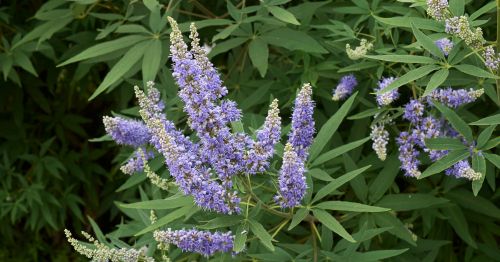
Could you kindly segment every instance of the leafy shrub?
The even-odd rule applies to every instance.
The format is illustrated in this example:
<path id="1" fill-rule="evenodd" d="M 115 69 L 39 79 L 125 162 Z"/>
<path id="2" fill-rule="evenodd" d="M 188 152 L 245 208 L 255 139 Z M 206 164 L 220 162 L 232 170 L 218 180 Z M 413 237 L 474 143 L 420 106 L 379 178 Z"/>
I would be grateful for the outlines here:
<path id="1" fill-rule="evenodd" d="M 148 147 L 133 152 L 128 161 L 146 169 L 131 176 L 120 188 L 130 197 L 117 205 L 126 216 L 116 230 L 106 235 L 91 221 L 96 236 L 98 253 L 117 257 L 130 256 L 168 257 L 174 261 L 204 258 L 195 252 L 182 252 L 176 246 L 192 251 L 207 252 L 173 240 L 179 234 L 206 239 L 209 230 L 224 251 L 231 240 L 235 254 L 217 252 L 212 259 L 239 260 L 340 260 L 369 261 L 389 258 L 395 260 L 493 260 L 499 258 L 496 225 L 499 215 L 496 180 L 500 160 L 498 156 L 498 108 L 500 104 L 497 72 L 499 59 L 488 39 L 495 35 L 495 2 L 471 1 L 444 1 L 345 1 L 299 2 L 271 0 L 259 2 L 218 2 L 209 8 L 200 1 L 170 1 L 163 5 L 153 1 L 136 2 L 50 1 L 39 9 L 35 18 L 41 21 L 34 30 L 7 41 L 13 63 L 1 59 L 4 78 L 18 83 L 20 68 L 34 74 L 28 62 L 15 53 L 31 53 L 37 50 L 64 50 L 50 58 L 73 75 L 70 85 L 89 84 L 91 104 L 103 98 L 105 93 L 119 94 L 121 117 L 138 117 L 138 107 L 122 110 L 133 96 L 132 85 L 146 86 L 148 81 L 157 81 L 168 119 L 194 142 L 203 141 L 183 110 L 186 100 L 178 98 L 174 78 L 162 65 L 169 64 L 169 50 L 167 16 L 175 17 L 182 32 L 187 32 L 192 20 L 200 31 L 200 36 L 229 91 L 228 99 L 235 100 L 244 113 L 240 122 L 230 123 L 231 130 L 258 136 L 268 105 L 277 97 L 283 125 L 282 136 L 294 129 L 288 118 L 292 116 L 297 89 L 305 82 L 311 83 L 315 103 L 314 120 L 317 131 L 305 164 L 307 189 L 303 200 L 293 208 L 281 208 L 273 198 L 278 190 L 284 151 L 292 158 L 290 147 L 285 147 L 285 136 L 278 144 L 268 172 L 247 178 L 244 171 L 235 177 L 231 186 L 240 198 L 241 214 L 223 214 L 202 210 L 181 194 L 171 167 L 163 168 L 163 157 L 151 155 Z M 80 245 L 72 236 L 70 243 L 88 255 L 94 255 L 92 247 Z M 176 245 L 156 245 L 159 241 L 168 239 Z M 72 28 L 73 36 L 64 38 L 65 28 Z M 142 182 L 148 178 L 160 188 Z M 350 73 L 356 78 L 357 85 L 348 77 Z M 120 163 L 130 150 L 125 148 Z M 108 135 L 95 141 L 110 140 Z M 153 235 L 152 230 L 164 229 Z"/>

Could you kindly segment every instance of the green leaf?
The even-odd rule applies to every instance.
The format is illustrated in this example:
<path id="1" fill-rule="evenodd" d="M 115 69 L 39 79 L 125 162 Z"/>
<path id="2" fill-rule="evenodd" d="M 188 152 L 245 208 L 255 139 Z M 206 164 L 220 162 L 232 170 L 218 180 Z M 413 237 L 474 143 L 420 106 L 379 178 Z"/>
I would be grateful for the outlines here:
<path id="1" fill-rule="evenodd" d="M 175 208 L 193 204 L 193 199 L 190 197 L 175 195 L 165 199 L 160 199 L 150 200 L 141 202 L 126 204 L 122 203 L 118 205 L 123 208 L 140 209 L 145 209 L 162 210 Z"/>
<path id="2" fill-rule="evenodd" d="M 465 4 L 464 0 L 450 0 L 449 3 L 449 8 L 453 15 L 456 16 L 460 16 L 464 14 L 464 10 Z"/>
<path id="3" fill-rule="evenodd" d="M 423 96 L 427 96 L 428 95 L 442 84 L 447 78 L 449 74 L 449 70 L 445 68 L 442 69 L 434 73 L 431 77 L 428 83 L 424 93 Z"/>
<path id="4" fill-rule="evenodd" d="M 398 256 L 404 253 L 410 249 L 406 248 L 405 249 L 385 250 L 380 250 L 364 252 L 356 252 L 349 254 L 348 260 L 350 261 L 363 262 L 384 261 L 384 260 L 389 258 Z"/>
<path id="5" fill-rule="evenodd" d="M 487 117 L 474 122 L 470 123 L 470 125 L 499 125 L 500 123 L 500 114 L 496 114 L 496 115 L 489 116 Z"/>
<path id="6" fill-rule="evenodd" d="M 364 57 L 372 59 L 391 62 L 408 63 L 429 64 L 433 64 L 437 61 L 429 57 L 412 55 L 365 55 Z"/>
<path id="7" fill-rule="evenodd" d="M 248 229 L 249 229 L 247 224 L 243 224 L 238 227 L 235 233 L 235 238 L 234 242 L 233 251 L 238 253 L 239 252 L 243 251 L 243 250 L 245 247 L 246 239 L 247 241 Z"/>
<path id="8" fill-rule="evenodd" d="M 327 172 L 323 170 L 318 168 L 316 168 L 308 170 L 308 172 L 311 176 L 315 178 L 323 181 L 327 181 L 329 182 L 334 180 Z"/>
<path id="9" fill-rule="evenodd" d="M 467 125 L 465 121 L 464 121 L 451 109 L 435 101 L 434 100 L 434 105 L 446 118 L 451 124 L 455 130 L 465 137 L 467 141 L 471 142 L 473 141 L 473 137 L 471 128 Z"/>
<path id="10" fill-rule="evenodd" d="M 407 211 L 411 210 L 427 208 L 432 207 L 436 205 L 441 205 L 449 202 L 449 200 L 442 198 L 435 197 L 429 194 L 417 193 L 415 194 L 390 194 L 385 196 L 378 201 L 377 204 L 379 206 L 390 208 L 395 211 Z"/>
<path id="11" fill-rule="evenodd" d="M 289 28 L 280 28 L 275 30 L 267 32 L 262 35 L 262 39 L 271 45 L 283 47 L 287 49 L 292 51 L 299 50 L 307 52 L 316 53 L 328 53 L 328 51 L 324 48 L 313 38 L 307 34 L 301 31 L 294 30 Z"/>
<path id="12" fill-rule="evenodd" d="M 309 213 L 309 210 L 304 208 L 299 208 L 296 213 L 293 215 L 292 220 L 288 228 L 288 230 L 290 230 L 297 226 L 298 224 L 306 218 Z"/>
<path id="13" fill-rule="evenodd" d="M 223 42 L 218 43 L 215 47 L 211 49 L 210 53 L 208 55 L 209 58 L 212 58 L 219 54 L 223 53 L 238 46 L 239 46 L 244 43 L 248 40 L 248 38 L 236 37 L 237 38 L 232 38 Z"/>
<path id="14" fill-rule="evenodd" d="M 91 47 L 87 49 L 75 56 L 58 65 L 58 67 L 66 65 L 72 63 L 92 58 L 104 55 L 122 49 L 132 46 L 139 42 L 147 39 L 147 37 L 143 35 L 130 35 L 113 40 L 101 43 Z"/>
<path id="15" fill-rule="evenodd" d="M 482 131 L 478 137 L 477 141 L 477 145 L 476 148 L 481 149 L 487 143 L 496 127 L 496 124 L 490 126 L 489 127 Z"/>
<path id="16" fill-rule="evenodd" d="M 316 166 L 335 158 L 349 151 L 362 145 L 366 142 L 370 140 L 370 137 L 367 137 L 362 139 L 340 146 L 325 153 L 319 156 L 311 165 L 312 166 Z"/>
<path id="17" fill-rule="evenodd" d="M 439 150 L 454 150 L 465 149 L 466 147 L 460 140 L 452 138 L 440 137 L 439 138 L 435 138 L 425 139 L 425 146 L 430 149 Z"/>
<path id="18" fill-rule="evenodd" d="M 185 215 L 191 211 L 193 207 L 190 205 L 174 210 L 165 216 L 159 219 L 153 224 L 148 226 L 142 230 L 135 234 L 135 236 L 138 236 L 149 232 L 159 228 L 166 225 L 171 222 Z"/>
<path id="19" fill-rule="evenodd" d="M 309 159 L 314 160 L 318 156 L 336 131 L 345 117 L 348 113 L 357 95 L 357 91 L 344 103 L 342 105 L 337 111 L 322 127 L 316 136 L 310 149 L 310 155 Z"/>
<path id="20" fill-rule="evenodd" d="M 481 149 L 482 150 L 488 150 L 494 147 L 497 147 L 500 143 L 500 136 L 496 137 L 488 141 Z"/>
<path id="21" fill-rule="evenodd" d="M 384 212 L 382 213 L 375 213 L 371 215 L 375 218 L 376 224 L 380 227 L 391 227 L 388 231 L 390 233 L 412 245 L 417 247 L 414 236 L 410 230 L 394 215 L 388 212 Z"/>
<path id="22" fill-rule="evenodd" d="M 453 190 L 446 193 L 446 197 L 466 209 L 488 216 L 498 219 L 500 219 L 500 209 L 494 204 L 490 200 L 486 199 L 481 196 L 474 196 L 469 190 L 458 188 Z"/>
<path id="23" fill-rule="evenodd" d="M 115 192 L 120 192 L 127 189 L 132 187 L 142 182 L 147 179 L 147 176 L 143 173 L 138 173 L 140 174 L 136 174 L 129 177 L 125 183 L 118 188 Z"/>
<path id="24" fill-rule="evenodd" d="M 270 13 L 275 17 L 280 20 L 284 22 L 296 25 L 300 25 L 299 21 L 297 20 L 293 14 L 286 10 L 280 7 L 276 6 L 268 6 L 267 8 Z"/>
<path id="25" fill-rule="evenodd" d="M 454 65 L 453 67 L 462 72 L 466 74 L 478 77 L 485 78 L 500 79 L 500 77 L 499 77 L 495 75 L 476 66 L 465 64 L 461 64 L 459 65 Z"/>
<path id="26" fill-rule="evenodd" d="M 347 117 L 347 119 L 352 120 L 362 119 L 368 117 L 373 116 L 385 110 L 381 108 L 372 108 L 364 111 L 351 116 Z"/>
<path id="27" fill-rule="evenodd" d="M 470 20 L 474 20 L 482 15 L 491 11 L 495 10 L 496 6 L 496 2 L 494 1 L 493 1 L 483 6 L 472 14 L 469 18 Z"/>
<path id="28" fill-rule="evenodd" d="M 384 167 L 375 177 L 369 188 L 369 200 L 373 203 L 379 200 L 391 186 L 395 182 L 395 178 L 398 174 L 401 162 L 399 160 L 396 154 L 391 154 L 385 161 Z"/>
<path id="29" fill-rule="evenodd" d="M 404 75 L 400 77 L 399 77 L 389 85 L 383 89 L 377 92 L 377 94 L 382 94 L 388 92 L 406 84 L 410 82 L 421 78 L 427 75 L 438 68 L 440 67 L 436 65 L 426 65 L 415 69 L 414 69 L 408 72 Z"/>
<path id="30" fill-rule="evenodd" d="M 463 240 L 469 245 L 475 248 L 477 248 L 477 246 L 475 242 L 473 237 L 471 235 L 468 228 L 468 224 L 463 213 L 459 207 L 455 205 L 450 207 L 444 208 L 442 209 L 445 216 L 447 216 L 449 222 L 453 228 L 455 232 L 459 235 L 459 237 Z"/>
<path id="31" fill-rule="evenodd" d="M 272 237 L 266 230 L 258 221 L 252 219 L 248 221 L 249 223 L 250 229 L 259 239 L 263 245 L 271 251 L 272 251 L 276 250 L 272 243 Z"/>
<path id="32" fill-rule="evenodd" d="M 495 154 L 483 153 L 483 154 L 487 160 L 491 162 L 493 164 L 498 168 L 500 169 L 500 156 Z"/>
<path id="33" fill-rule="evenodd" d="M 146 82 L 150 81 L 154 81 L 158 72 L 160 68 L 160 63 L 163 56 L 162 51 L 162 44 L 160 39 L 154 39 L 150 41 L 149 40 L 144 55 L 142 62 L 142 73 L 143 81 Z"/>
<path id="34" fill-rule="evenodd" d="M 336 210 L 340 211 L 361 212 L 383 212 L 388 211 L 391 209 L 380 207 L 367 205 L 354 202 L 342 201 L 326 201 L 316 205 L 316 207 L 321 209 Z"/>
<path id="35" fill-rule="evenodd" d="M 217 34 L 212 38 L 212 42 L 214 42 L 221 39 L 225 39 L 233 33 L 239 26 L 239 24 L 233 24 L 227 27 Z"/>
<path id="36" fill-rule="evenodd" d="M 237 224 L 244 219 L 242 216 L 220 216 L 222 217 L 217 217 L 208 221 L 206 224 L 199 226 L 199 228 L 210 230 L 225 227 L 229 227 Z"/>
<path id="37" fill-rule="evenodd" d="M 450 152 L 444 157 L 435 162 L 424 171 L 418 178 L 419 180 L 437 173 L 441 172 L 450 167 L 454 164 L 468 157 L 470 154 L 468 150 L 455 150 L 457 151 L 452 151 Z"/>
<path id="38" fill-rule="evenodd" d="M 103 233 L 95 221 L 89 216 L 87 216 L 88 219 L 90 223 L 95 235 L 97 240 L 101 243 L 106 244 L 107 242 L 105 235 Z"/>
<path id="39" fill-rule="evenodd" d="M 379 63 L 371 61 L 363 61 L 365 62 L 361 62 L 349 65 L 338 70 L 338 73 L 341 73 L 354 71 L 358 71 L 362 70 L 379 66 Z"/>
<path id="40" fill-rule="evenodd" d="M 371 165 L 369 165 L 352 171 L 336 179 L 320 189 L 315 196 L 312 201 L 312 203 L 313 203 L 321 199 L 330 194 L 338 188 L 344 184 L 355 178 L 357 176 L 371 167 Z"/>
<path id="41" fill-rule="evenodd" d="M 268 68 L 268 61 L 269 51 L 268 46 L 266 42 L 259 38 L 255 38 L 257 39 L 252 40 L 249 45 L 249 56 L 252 63 L 258 70 L 262 78 L 265 76 Z"/>
<path id="42" fill-rule="evenodd" d="M 382 23 L 396 27 L 401 28 L 403 27 L 410 28 L 414 25 L 420 29 L 431 30 L 436 32 L 440 32 L 444 31 L 443 25 L 439 22 L 430 19 L 419 17 L 414 17 L 402 16 L 386 18 L 375 16 L 377 15 L 372 15 L 375 19 Z"/>
<path id="43" fill-rule="evenodd" d="M 472 157 L 472 167 L 475 171 L 480 173 L 481 175 L 480 179 L 472 181 L 472 189 L 474 196 L 477 196 L 481 188 L 483 183 L 486 176 L 486 166 L 485 157 L 476 153 Z"/>
<path id="44" fill-rule="evenodd" d="M 313 209 L 313 213 L 316 218 L 325 226 L 348 241 L 352 243 L 356 243 L 356 241 L 345 229 L 334 217 L 327 212 L 323 210 Z"/>
<path id="45" fill-rule="evenodd" d="M 89 101 L 94 99 L 95 97 L 103 92 L 113 84 L 114 84 L 122 78 L 142 57 L 145 51 L 147 46 L 147 42 L 141 42 L 133 47 L 125 53 L 125 55 L 114 65 L 101 83 L 91 96 L 89 99 Z"/>
<path id="46" fill-rule="evenodd" d="M 444 59 L 444 57 L 443 53 L 437 46 L 428 36 L 423 33 L 412 23 L 412 30 L 417 40 L 422 47 L 428 51 L 433 55 L 442 59 Z"/>

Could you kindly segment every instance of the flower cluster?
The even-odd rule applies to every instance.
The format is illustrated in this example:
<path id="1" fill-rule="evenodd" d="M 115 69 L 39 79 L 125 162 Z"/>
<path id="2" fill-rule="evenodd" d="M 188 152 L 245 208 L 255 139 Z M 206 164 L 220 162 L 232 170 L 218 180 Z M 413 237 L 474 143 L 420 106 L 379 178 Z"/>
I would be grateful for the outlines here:
<path id="1" fill-rule="evenodd" d="M 139 103 L 141 121 L 104 117 L 105 130 L 120 144 L 133 146 L 136 150 L 129 162 L 122 167 L 122 172 L 130 174 L 143 170 L 152 183 L 162 189 L 167 190 L 170 182 L 154 173 L 149 167 L 147 161 L 155 155 L 149 150 L 153 148 L 163 156 L 171 176 L 182 193 L 192 196 L 196 205 L 206 210 L 227 214 L 240 213 L 240 199 L 232 184 L 233 176 L 240 174 L 254 174 L 265 172 L 274 153 L 274 147 L 279 142 L 281 134 L 281 119 L 279 115 L 278 100 L 272 101 L 264 125 L 256 133 L 256 139 L 245 133 L 235 133 L 231 128 L 231 122 L 240 120 L 241 114 L 235 102 L 222 99 L 228 92 L 215 68 L 208 59 L 204 49 L 199 46 L 198 34 L 195 27 L 191 25 L 191 49 L 185 43 L 177 24 L 173 19 L 169 18 L 172 29 L 170 37 L 170 48 L 173 64 L 173 75 L 179 87 L 179 96 L 184 104 L 183 108 L 188 117 L 188 125 L 195 133 L 198 139 L 194 142 L 175 127 L 174 123 L 167 119 L 160 93 L 154 86 L 154 82 L 148 82 L 147 93 L 135 86 L 135 93 Z M 280 173 L 278 193 L 275 199 L 284 209 L 298 205 L 304 196 L 307 187 L 305 181 L 305 164 L 315 131 L 313 118 L 314 104 L 311 84 L 304 84 L 297 96 L 292 114 L 291 127 Z M 231 251 L 233 238 L 229 233 L 212 233 L 193 230 L 185 230 L 173 231 L 156 231 L 155 238 L 161 242 L 174 244 L 186 251 L 197 252 L 208 256 L 218 251 Z"/>
<path id="2" fill-rule="evenodd" d="M 483 54 L 483 56 L 485 60 L 485 65 L 493 71 L 494 71 L 498 70 L 500 63 L 500 55 L 497 53 L 495 53 L 493 46 L 487 46 Z"/>
<path id="3" fill-rule="evenodd" d="M 218 232 L 213 233 L 206 231 L 199 231 L 194 229 L 190 230 L 173 230 L 169 229 L 161 231 L 155 231 L 154 236 L 155 240 L 163 244 L 172 244 L 177 246 L 184 251 L 199 253 L 207 257 L 219 252 L 228 252 L 232 251 L 233 247 L 234 236 L 229 232 L 224 233 Z"/>
<path id="4" fill-rule="evenodd" d="M 357 60 L 363 58 L 366 54 L 367 52 L 373 48 L 373 44 L 369 42 L 365 39 L 361 39 L 360 44 L 359 46 L 358 46 L 353 50 L 349 44 L 346 44 L 346 52 L 348 56 L 351 60 Z"/>
<path id="5" fill-rule="evenodd" d="M 386 148 L 389 138 L 389 134 L 387 130 L 386 131 L 383 124 L 376 124 L 371 126 L 371 131 L 370 136 L 373 142 L 372 147 L 373 149 L 376 153 L 379 159 L 383 161 L 385 160 L 387 155 Z"/>
<path id="6" fill-rule="evenodd" d="M 477 90 L 469 89 L 471 90 L 462 89 L 454 90 L 450 88 L 434 90 L 427 98 L 423 98 L 418 100 L 414 99 L 405 105 L 404 109 L 403 118 L 409 120 L 413 127 L 407 132 L 401 132 L 397 141 L 399 148 L 399 159 L 401 162 L 401 169 L 405 172 L 405 176 L 418 177 L 421 173 L 419 169 L 420 161 L 418 157 L 422 151 L 428 153 L 429 157 L 433 162 L 437 161 L 449 153 L 445 150 L 432 150 L 426 147 L 425 143 L 425 139 L 441 137 L 459 137 L 458 133 L 448 123 L 443 120 L 439 120 L 431 115 L 424 116 L 427 107 L 433 107 L 433 101 L 437 101 L 454 108 L 464 104 L 474 102 L 484 91 L 481 89 Z M 464 160 L 454 165 L 445 171 L 447 175 L 474 180 L 480 178 L 481 174 L 474 171 L 470 166 L 466 160 Z"/>
<path id="7" fill-rule="evenodd" d="M 448 6 L 448 0 L 427 0 L 427 6 L 428 6 L 427 10 L 427 14 L 433 18 L 439 21 L 441 21 L 445 19 Z"/>
<path id="8" fill-rule="evenodd" d="M 399 98 L 399 94 L 397 88 L 392 90 L 381 94 L 377 94 L 376 97 L 377 104 L 380 106 L 385 106 L 389 105 L 398 98 Z M 397 79 L 393 77 L 386 77 L 388 78 L 383 78 L 380 82 L 379 80 L 378 87 L 374 89 L 377 93 L 378 92 L 382 90 L 388 86 Z"/>
<path id="9" fill-rule="evenodd" d="M 467 16 L 461 16 L 459 17 L 455 17 L 449 18 L 445 20 L 445 32 L 453 35 L 465 41 L 466 44 L 474 48 L 478 49 L 482 48 L 483 43 L 485 41 L 483 37 L 482 29 L 478 27 L 474 30 L 471 29 Z"/>
<path id="10" fill-rule="evenodd" d="M 139 250 L 123 248 L 111 248 L 102 243 L 95 239 L 86 232 L 81 232 L 84 236 L 89 242 L 93 243 L 94 248 L 90 248 L 86 246 L 81 244 L 77 239 L 73 238 L 71 232 L 66 229 L 64 231 L 69 243 L 70 243 L 77 252 L 85 256 L 93 261 L 105 262 L 109 261 L 116 262 L 138 262 L 136 261 L 154 262 L 155 260 L 151 257 L 146 256 L 144 249 Z"/>
<path id="11" fill-rule="evenodd" d="M 436 45 L 441 51 L 444 55 L 444 56 L 448 56 L 454 46 L 453 42 L 447 38 L 441 38 L 443 39 L 436 40 L 435 43 Z"/>
<path id="12" fill-rule="evenodd" d="M 339 84 L 337 86 L 333 91 L 332 100 L 337 101 L 343 100 L 347 98 L 350 94 L 351 95 L 354 89 L 357 85 L 358 83 L 354 75 L 350 73 L 350 75 L 343 76 L 340 80 Z"/>

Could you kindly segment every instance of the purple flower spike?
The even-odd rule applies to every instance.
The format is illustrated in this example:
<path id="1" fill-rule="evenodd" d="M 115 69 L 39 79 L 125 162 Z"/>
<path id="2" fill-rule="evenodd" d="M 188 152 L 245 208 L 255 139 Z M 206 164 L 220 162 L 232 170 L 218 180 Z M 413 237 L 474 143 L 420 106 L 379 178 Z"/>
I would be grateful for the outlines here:
<path id="1" fill-rule="evenodd" d="M 234 236 L 229 232 L 224 233 L 218 232 L 213 233 L 206 231 L 199 231 L 195 229 L 187 230 L 178 230 L 172 231 L 170 228 L 163 231 L 155 231 L 154 236 L 155 240 L 164 244 L 172 244 L 178 246 L 183 251 L 198 253 L 208 257 L 218 252 L 230 252 L 233 248 Z"/>
<path id="2" fill-rule="evenodd" d="M 337 101 L 343 100 L 347 98 L 350 94 L 351 95 L 354 89 L 357 85 L 358 83 L 354 75 L 350 73 L 350 75 L 343 76 L 340 80 L 339 84 L 337 85 L 336 89 L 333 90 L 333 93 L 332 100 Z"/>
<path id="3" fill-rule="evenodd" d="M 131 120 L 119 117 L 115 117 L 103 116 L 103 124 L 104 122 L 106 132 L 110 135 L 115 142 L 119 144 L 132 146 L 136 148 L 145 144 L 149 142 L 150 136 L 149 132 L 146 126 L 143 122 L 135 120 Z"/>
<path id="4" fill-rule="evenodd" d="M 484 93 L 484 89 L 480 89 L 476 90 L 472 89 L 466 90 L 468 89 L 457 89 L 455 90 L 449 87 L 450 88 L 435 90 L 428 95 L 429 103 L 432 103 L 432 99 L 438 101 L 448 106 L 449 107 L 456 108 L 464 104 L 474 102 L 478 98 Z"/>
<path id="5" fill-rule="evenodd" d="M 399 98 L 399 94 L 397 89 L 396 89 L 391 90 L 391 91 L 376 95 L 376 99 L 379 106 L 385 106 L 389 105 L 394 101 Z M 376 92 L 381 91 L 397 79 L 393 77 L 389 77 L 387 78 L 383 78 L 378 84 L 378 88 L 375 89 Z"/>
<path id="6" fill-rule="evenodd" d="M 420 162 L 417 158 L 419 154 L 418 150 L 415 148 L 416 140 L 418 140 L 413 133 L 411 134 L 407 132 L 401 132 L 397 139 L 397 143 L 399 146 L 399 159 L 401 162 L 401 168 L 405 173 L 406 176 L 413 177 L 420 177 L 421 173 L 418 168 Z"/>
<path id="7" fill-rule="evenodd" d="M 274 198 L 277 203 L 279 203 L 282 208 L 290 208 L 299 205 L 306 192 L 307 187 L 304 174 L 305 172 L 304 161 L 299 157 L 291 144 L 287 143 L 284 150 L 283 161 L 279 176 L 279 187 L 278 194 Z"/>
<path id="8" fill-rule="evenodd" d="M 481 179 L 482 174 L 473 170 L 468 161 L 466 160 L 462 160 L 457 163 L 451 168 L 445 171 L 447 175 L 452 175 L 458 178 L 465 178 L 472 181 Z"/>
<path id="9" fill-rule="evenodd" d="M 297 97 L 295 101 L 295 106 L 293 110 L 292 119 L 292 127 L 289 134 L 288 142 L 292 145 L 298 156 L 302 159 L 306 159 L 308 155 L 308 150 L 313 140 L 313 136 L 315 131 L 314 124 L 313 113 L 315 104 L 312 98 L 312 88 L 310 84 L 304 84 Z"/>
<path id="10" fill-rule="evenodd" d="M 446 0 L 427 0 L 427 13 L 433 18 L 439 21 L 440 21 L 444 20 L 446 12 L 446 10 L 448 7 L 448 1 Z"/>

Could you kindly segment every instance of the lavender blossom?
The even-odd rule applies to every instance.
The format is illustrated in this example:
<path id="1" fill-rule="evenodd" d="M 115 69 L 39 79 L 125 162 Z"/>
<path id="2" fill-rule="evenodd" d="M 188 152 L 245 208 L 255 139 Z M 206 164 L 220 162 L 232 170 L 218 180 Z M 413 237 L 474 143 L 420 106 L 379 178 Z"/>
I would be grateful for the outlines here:
<path id="1" fill-rule="evenodd" d="M 376 94 L 376 99 L 379 106 L 385 106 L 390 104 L 394 101 L 399 98 L 399 94 L 397 89 L 393 89 L 393 90 L 380 94 Z M 382 90 L 388 86 L 397 79 L 393 77 L 389 77 L 387 78 L 383 78 L 378 84 L 378 88 L 375 89 L 376 93 Z"/>
<path id="2" fill-rule="evenodd" d="M 372 147 L 373 149 L 376 153 L 379 159 L 383 161 L 385 160 L 387 155 L 386 148 L 389 138 L 389 132 L 384 129 L 384 125 L 382 124 L 376 124 L 371 127 L 371 132 L 370 136 L 372 141 L 373 141 Z"/>
<path id="3" fill-rule="evenodd" d="M 483 56 L 485 60 L 485 65 L 490 69 L 493 71 L 494 71 L 498 70 L 500 63 L 500 58 L 499 54 L 495 53 L 493 46 L 487 46 L 483 54 Z"/>
<path id="4" fill-rule="evenodd" d="M 457 89 L 455 90 L 449 87 L 450 88 L 435 90 L 428 95 L 429 103 L 432 103 L 432 100 L 435 100 L 444 104 L 449 107 L 456 108 L 461 105 L 473 102 L 478 98 L 484 93 L 484 89 L 480 89 L 476 90 L 472 89 L 466 90 L 468 89 Z"/>
<path id="5" fill-rule="evenodd" d="M 232 121 L 238 121 L 242 115 L 234 102 L 230 101 L 223 101 L 219 104 L 217 100 L 226 94 L 227 90 L 222 83 L 215 69 L 206 56 L 205 52 L 199 45 L 198 35 L 193 24 L 191 28 L 192 49 L 189 51 L 176 22 L 172 18 L 168 18 L 173 30 L 170 35 L 173 66 L 173 75 L 180 88 L 179 95 L 185 104 L 184 111 L 188 114 L 190 127 L 195 131 L 200 139 L 200 155 L 203 162 L 208 162 L 226 187 L 230 188 L 232 184 L 232 176 L 243 171 L 245 162 L 244 157 L 246 148 L 250 142 L 250 138 L 244 134 L 233 134 L 228 124 Z"/>
<path id="6" fill-rule="evenodd" d="M 208 257 L 218 252 L 230 252 L 233 248 L 234 236 L 229 232 L 224 233 L 218 232 L 213 233 L 206 231 L 199 231 L 195 229 L 187 230 L 178 230 L 172 231 L 170 228 L 163 231 L 155 231 L 154 236 L 155 240 L 163 244 L 172 244 L 178 246 L 183 251 L 198 253 Z"/>
<path id="7" fill-rule="evenodd" d="M 451 41 L 447 38 L 443 38 L 436 41 L 435 42 L 436 45 L 441 51 L 444 55 L 444 56 L 448 56 L 454 46 L 453 42 Z"/>
<path id="8" fill-rule="evenodd" d="M 346 99 L 351 94 L 358 83 L 354 75 L 350 73 L 350 75 L 343 76 L 340 80 L 339 84 L 337 85 L 336 89 L 333 90 L 333 93 L 332 100 L 337 101 Z"/>
<path id="9" fill-rule="evenodd" d="M 446 12 L 448 7 L 448 1 L 446 0 L 427 0 L 427 11 L 428 15 L 437 20 L 440 21 L 444 20 L 446 16 Z"/>
<path id="10" fill-rule="evenodd" d="M 423 118 L 421 122 L 416 126 L 413 132 L 414 137 L 415 135 L 415 140 L 414 142 L 419 146 L 424 149 L 424 152 L 426 150 L 425 143 L 425 139 L 434 138 L 438 137 L 441 135 L 441 131 L 442 127 L 441 122 L 437 119 L 431 116 L 426 116 L 428 117 Z"/>
<path id="11" fill-rule="evenodd" d="M 424 105 L 420 100 L 412 99 L 410 102 L 405 105 L 404 114 L 403 113 L 403 118 L 409 120 L 410 122 L 415 124 L 421 120 L 425 109 Z"/>
<path id="12" fill-rule="evenodd" d="M 452 167 L 444 172 L 448 175 L 452 175 L 458 178 L 465 178 L 469 180 L 473 181 L 481 179 L 482 175 L 481 173 L 474 171 L 467 160 L 461 160 Z"/>
<path id="13" fill-rule="evenodd" d="M 236 192 L 229 191 L 217 182 L 211 179 L 211 169 L 203 165 L 199 155 L 199 146 L 193 143 L 186 137 L 176 130 L 172 123 L 162 117 L 155 118 L 156 114 L 151 114 L 152 109 L 157 101 L 152 101 L 140 90 L 136 86 L 135 90 L 141 108 L 139 112 L 153 135 L 151 141 L 156 148 L 164 157 L 170 173 L 174 178 L 176 183 L 184 194 L 193 196 L 196 204 L 202 208 L 228 214 L 240 212 L 239 203 L 240 199 L 236 196 Z"/>
<path id="14" fill-rule="evenodd" d="M 280 140 L 281 126 L 281 118 L 279 117 L 278 100 L 274 99 L 270 106 L 263 128 L 257 131 L 257 141 L 252 143 L 245 158 L 247 167 L 246 172 L 250 174 L 254 174 L 259 172 L 263 172 L 269 167 L 269 159 L 274 155 L 274 146 Z"/>
<path id="15" fill-rule="evenodd" d="M 298 157 L 304 160 L 308 157 L 308 150 L 313 140 L 313 136 L 315 131 L 314 124 L 313 114 L 314 108 L 314 102 L 312 99 L 312 89 L 311 85 L 306 83 L 303 86 L 295 100 L 295 106 L 293 110 L 292 117 L 291 129 L 289 135 L 288 142 L 292 145 L 294 149 L 297 153 Z"/>
<path id="16" fill-rule="evenodd" d="M 305 173 L 304 160 L 299 157 L 291 143 L 287 143 L 284 150 L 283 163 L 279 175 L 279 185 L 278 194 L 273 198 L 283 208 L 290 208 L 299 205 L 305 194 L 307 187 L 304 174 Z"/>
<path id="17" fill-rule="evenodd" d="M 419 152 L 415 147 L 415 143 L 417 139 L 415 135 L 412 133 L 405 132 L 401 132 L 399 136 L 396 140 L 399 147 L 399 159 L 401 163 L 401 169 L 405 172 L 405 176 L 414 177 L 420 177 L 421 173 L 418 168 L 420 161 L 418 160 Z"/>
<path id="18" fill-rule="evenodd" d="M 122 145 L 127 145 L 135 147 L 141 146 L 149 142 L 150 136 L 149 132 L 145 124 L 140 121 L 127 119 L 119 117 L 115 117 L 103 116 L 103 124 L 104 122 L 106 132 L 110 135 L 115 142 Z"/>

